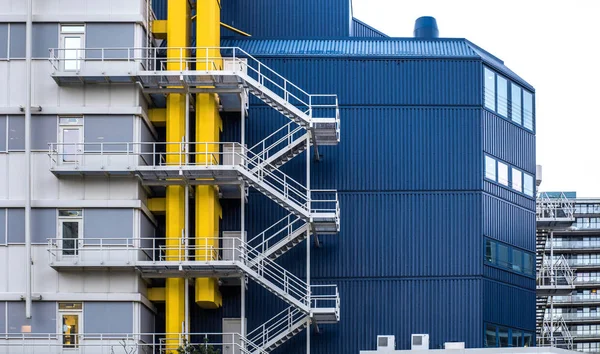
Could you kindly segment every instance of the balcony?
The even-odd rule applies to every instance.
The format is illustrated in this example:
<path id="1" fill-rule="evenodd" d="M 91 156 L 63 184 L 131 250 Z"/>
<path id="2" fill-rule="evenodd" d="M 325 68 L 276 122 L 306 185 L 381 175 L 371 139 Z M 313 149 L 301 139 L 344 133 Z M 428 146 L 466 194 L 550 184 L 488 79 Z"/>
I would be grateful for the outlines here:
<path id="1" fill-rule="evenodd" d="M 558 241 L 555 239 L 552 245 L 554 250 L 567 251 L 580 250 L 584 250 L 588 252 L 594 249 L 600 249 L 600 240 L 562 240 Z M 550 251 L 551 245 L 548 241 L 545 248 L 545 249 Z"/>
<path id="2" fill-rule="evenodd" d="M 562 313 L 561 315 L 563 319 L 567 322 L 571 323 L 571 322 L 575 323 L 594 322 L 600 322 L 600 313 L 594 312 L 583 312 L 579 313 Z"/>
<path id="3" fill-rule="evenodd" d="M 565 229 L 572 225 L 575 221 L 574 214 L 575 208 L 574 203 L 570 200 L 562 193 L 557 197 L 551 196 L 546 193 L 539 193 L 536 202 L 536 222 L 537 228 L 550 229 Z"/>
<path id="4" fill-rule="evenodd" d="M 579 305 L 588 304 L 600 304 L 600 295 L 584 295 L 583 294 L 579 295 L 555 296 L 553 300 L 555 304 L 575 304 Z"/>

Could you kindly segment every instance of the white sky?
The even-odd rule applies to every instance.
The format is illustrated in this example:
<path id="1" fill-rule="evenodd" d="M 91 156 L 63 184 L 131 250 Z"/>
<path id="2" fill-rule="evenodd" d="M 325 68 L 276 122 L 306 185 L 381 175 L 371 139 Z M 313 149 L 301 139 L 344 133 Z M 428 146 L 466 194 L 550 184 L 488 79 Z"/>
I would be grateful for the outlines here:
<path id="1" fill-rule="evenodd" d="M 435 16 L 442 37 L 466 38 L 503 60 L 506 65 L 536 88 L 537 148 L 537 164 L 543 165 L 543 181 L 540 189 L 546 191 L 577 191 L 579 197 L 600 197 L 600 112 L 598 108 L 600 101 L 600 0 L 504 0 L 500 1 L 482 0 L 353 0 L 353 11 L 355 17 L 393 37 L 412 37 L 415 18 L 422 16 Z"/>

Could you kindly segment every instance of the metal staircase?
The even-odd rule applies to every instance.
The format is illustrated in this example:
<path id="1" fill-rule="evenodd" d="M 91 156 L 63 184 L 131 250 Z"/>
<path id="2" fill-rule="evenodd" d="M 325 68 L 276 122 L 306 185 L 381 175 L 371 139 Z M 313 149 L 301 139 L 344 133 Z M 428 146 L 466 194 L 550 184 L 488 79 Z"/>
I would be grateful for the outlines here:
<path id="1" fill-rule="evenodd" d="M 260 192 L 291 213 L 246 243 L 240 239 L 227 240 L 228 247 L 212 245 L 210 239 L 195 238 L 193 246 L 178 245 L 176 252 L 163 246 L 144 247 L 145 240 L 134 241 L 122 249 L 100 244 L 101 257 L 89 256 L 95 247 L 80 251 L 74 264 L 58 256 L 65 253 L 59 241 L 49 243 L 50 264 L 57 269 L 72 267 L 106 267 L 109 263 L 122 268 L 134 267 L 146 277 L 247 276 L 291 306 L 248 334 L 249 353 L 262 353 L 273 349 L 307 327 L 313 321 L 319 323 L 335 323 L 339 321 L 339 295 L 336 286 L 314 286 L 300 279 L 276 263 L 275 259 L 308 238 L 311 232 L 322 234 L 336 234 L 340 228 L 340 212 L 337 191 L 312 190 L 280 171 L 280 167 L 312 146 L 318 158 L 318 146 L 338 144 L 340 137 L 340 122 L 337 96 L 309 94 L 239 48 L 170 48 L 82 48 L 77 65 L 66 66 L 64 49 L 51 49 L 50 61 L 53 69 L 52 76 L 58 85 L 104 84 L 138 84 L 145 94 L 194 93 L 219 93 L 224 111 L 235 111 L 248 102 L 243 96 L 250 93 L 291 121 L 249 149 L 241 143 L 196 142 L 192 143 L 115 143 L 125 147 L 124 151 L 116 152 L 111 143 L 93 143 L 94 149 L 85 149 L 85 143 L 77 144 L 76 149 L 65 149 L 69 144 L 60 143 L 50 145 L 51 171 L 57 175 L 135 175 L 146 185 L 195 184 L 247 184 Z M 104 251 L 126 253 L 126 262 L 106 260 Z M 179 60 L 161 58 L 161 51 L 179 52 Z M 69 157 L 73 164 L 63 164 L 65 151 L 69 151 Z M 167 70 L 167 61 L 169 69 L 177 65 L 179 70 Z M 219 50 L 221 55 L 214 57 L 214 50 Z M 65 67 L 78 67 L 74 72 Z M 89 153 L 99 148 L 101 153 Z"/>
<path id="2" fill-rule="evenodd" d="M 573 349 L 573 338 L 564 319 L 559 315 L 550 314 L 550 315 L 545 316 L 541 330 L 540 337 L 538 340 L 538 346 L 548 346 L 571 350 Z"/>

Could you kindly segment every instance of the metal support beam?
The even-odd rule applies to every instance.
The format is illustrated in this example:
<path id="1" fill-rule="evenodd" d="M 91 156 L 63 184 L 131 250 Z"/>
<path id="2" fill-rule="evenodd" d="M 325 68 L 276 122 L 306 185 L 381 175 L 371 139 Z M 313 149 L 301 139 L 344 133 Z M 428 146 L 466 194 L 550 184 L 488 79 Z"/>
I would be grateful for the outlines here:
<path id="1" fill-rule="evenodd" d="M 26 37 L 26 75 L 25 79 L 26 83 L 25 123 L 25 144 L 26 166 L 26 177 L 27 181 L 26 192 L 25 217 L 25 241 L 26 279 L 25 312 L 26 318 L 31 318 L 32 292 L 32 273 L 31 242 L 31 185 L 32 181 L 31 174 L 31 99 L 32 77 L 32 0 L 27 0 Z"/>

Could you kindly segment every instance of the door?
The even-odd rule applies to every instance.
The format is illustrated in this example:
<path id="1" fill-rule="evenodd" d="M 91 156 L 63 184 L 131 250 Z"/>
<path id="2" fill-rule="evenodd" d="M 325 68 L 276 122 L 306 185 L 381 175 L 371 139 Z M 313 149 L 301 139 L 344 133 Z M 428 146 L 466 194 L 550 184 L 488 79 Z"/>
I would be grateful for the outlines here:
<path id="1" fill-rule="evenodd" d="M 65 71 L 79 71 L 81 68 L 81 63 L 84 57 L 84 37 L 85 25 L 61 25 L 61 38 L 59 58 L 62 64 L 61 69 Z"/>
<path id="2" fill-rule="evenodd" d="M 82 230 L 81 225 L 82 224 L 81 220 L 69 219 L 59 220 L 59 249 L 62 250 L 62 256 L 77 256 L 79 253 L 79 248 L 81 240 L 80 235 Z"/>
<path id="3" fill-rule="evenodd" d="M 82 126 L 61 126 L 59 134 L 60 142 L 58 152 L 59 164 L 80 164 L 82 157 Z"/>
<path id="4" fill-rule="evenodd" d="M 65 352 L 78 351 L 80 343 L 81 325 L 81 313 L 71 312 L 73 313 L 65 312 L 61 312 L 60 315 L 61 320 L 60 324 L 61 341 L 62 347 Z"/>
<path id="5" fill-rule="evenodd" d="M 241 347 L 243 343 L 240 334 L 242 332 L 241 327 L 241 318 L 223 318 L 223 354 L 238 354 L 242 353 Z"/>

